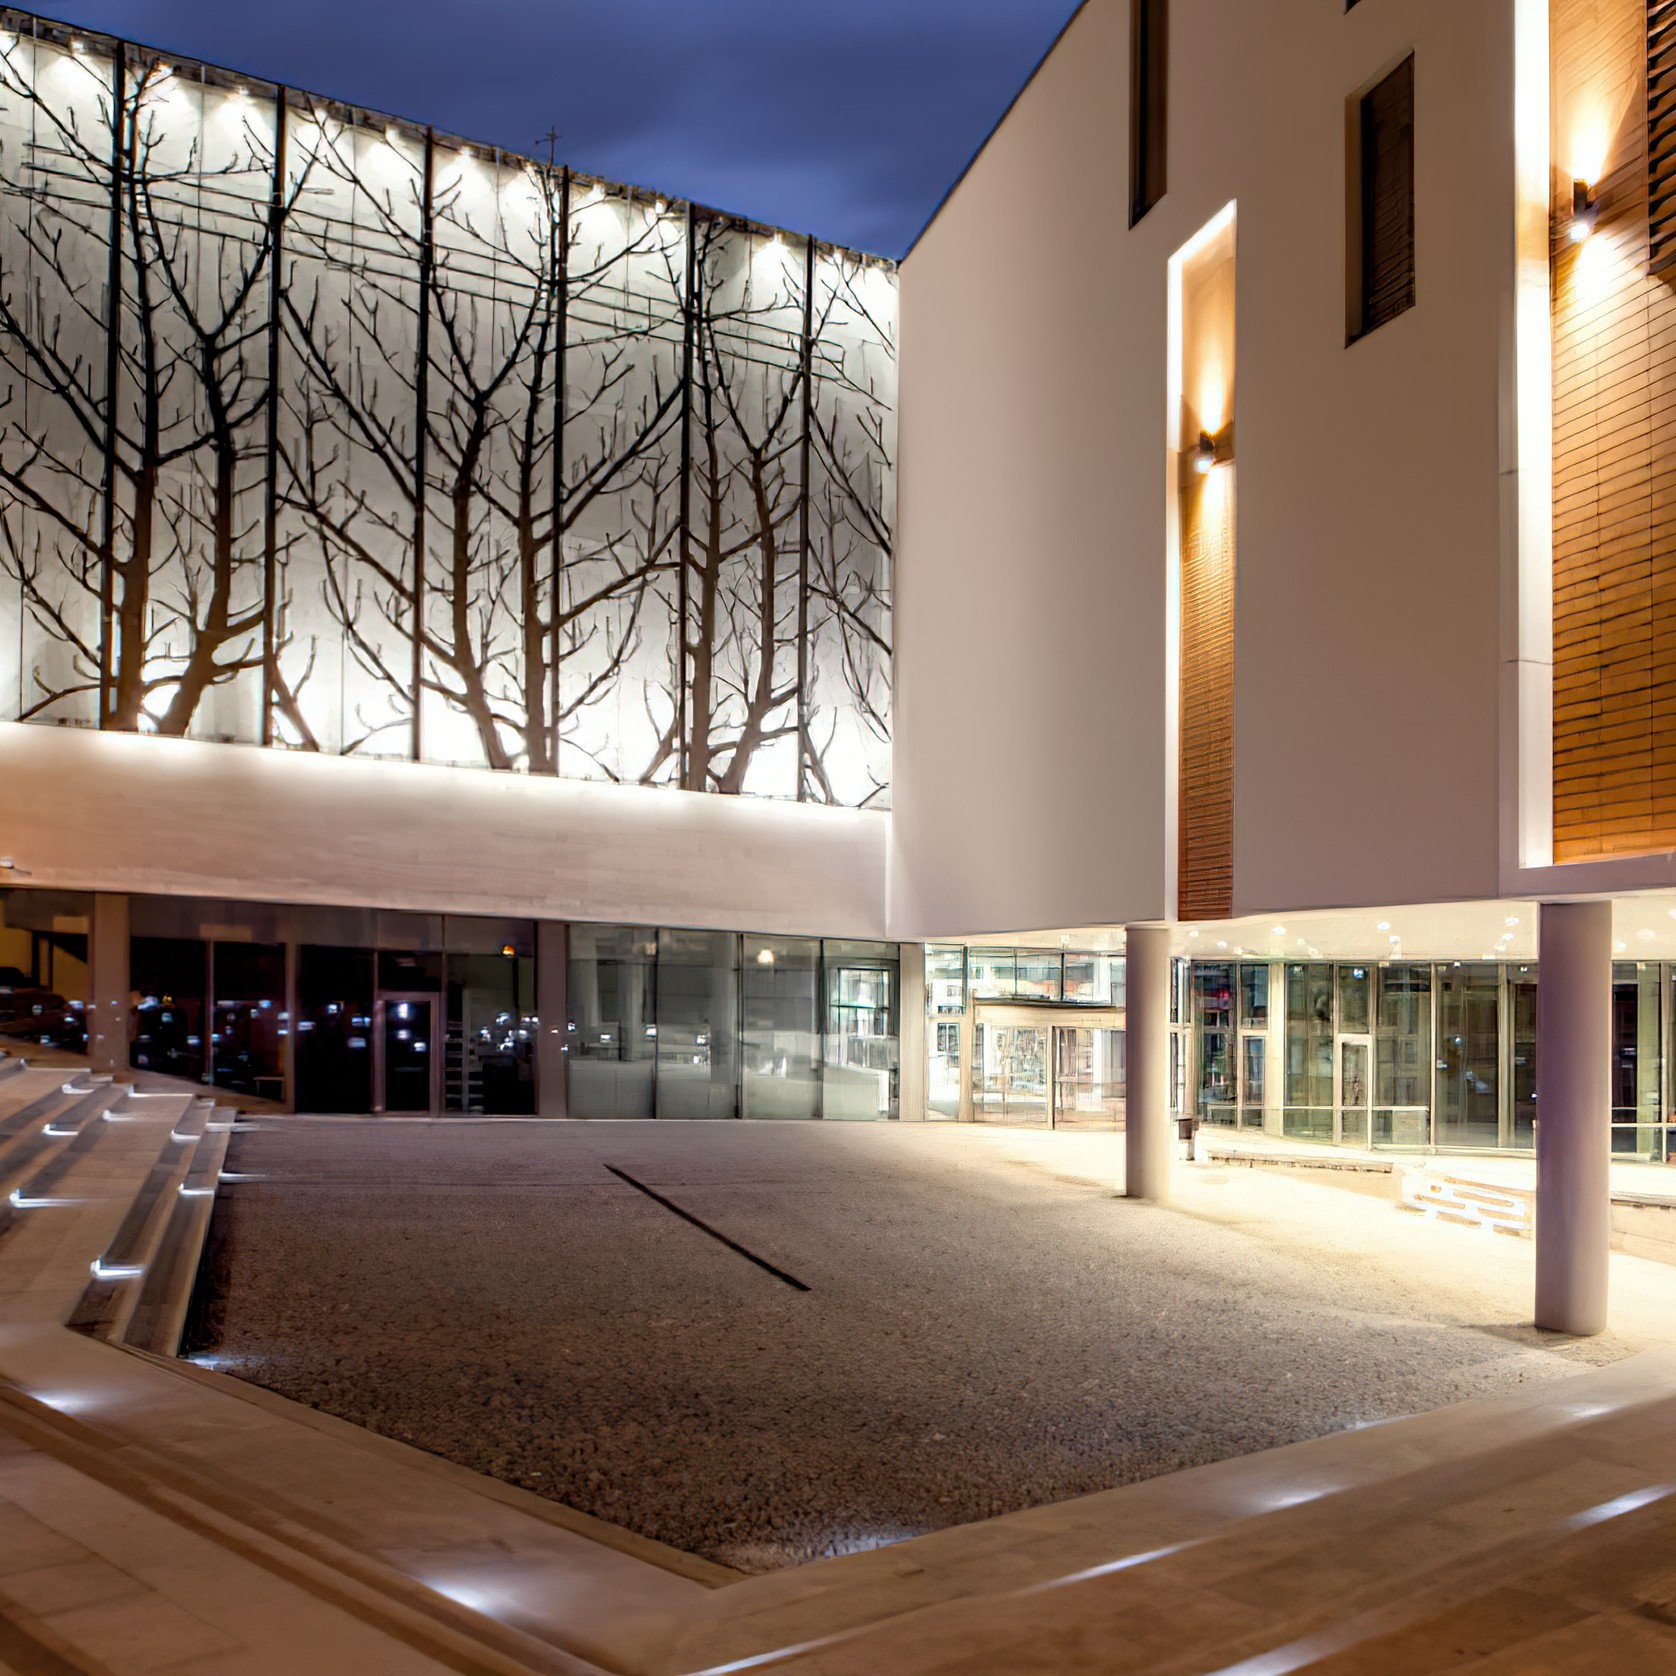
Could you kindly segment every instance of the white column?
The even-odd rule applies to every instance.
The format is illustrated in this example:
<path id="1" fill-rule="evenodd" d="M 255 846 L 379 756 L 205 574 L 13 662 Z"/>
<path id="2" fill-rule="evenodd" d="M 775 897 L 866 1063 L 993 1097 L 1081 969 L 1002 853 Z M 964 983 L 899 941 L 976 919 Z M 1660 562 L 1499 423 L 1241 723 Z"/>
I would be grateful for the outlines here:
<path id="1" fill-rule="evenodd" d="M 1535 1322 L 1540 1327 L 1582 1336 L 1605 1330 L 1608 1303 L 1612 911 L 1610 902 L 1545 903 L 1540 908 L 1536 1063 L 1537 1085 L 1537 1181 Z"/>
<path id="2" fill-rule="evenodd" d="M 1173 1139 L 1168 1106 L 1170 941 L 1167 928 L 1133 925 L 1126 929 L 1126 1197 L 1161 1201 L 1168 1198 Z"/>
<path id="3" fill-rule="evenodd" d="M 923 944 L 904 943 L 899 947 L 900 975 L 898 1117 L 903 1121 L 923 1121 L 926 1115 L 927 1085 L 927 1065 L 925 971 L 925 952 Z"/>
<path id="4" fill-rule="evenodd" d="M 560 1118 L 569 1116 L 567 1032 L 568 1016 L 568 925 L 563 922 L 538 921 L 536 925 L 536 1006 L 532 1009 L 538 1016 L 534 1072 L 538 1116 Z"/>

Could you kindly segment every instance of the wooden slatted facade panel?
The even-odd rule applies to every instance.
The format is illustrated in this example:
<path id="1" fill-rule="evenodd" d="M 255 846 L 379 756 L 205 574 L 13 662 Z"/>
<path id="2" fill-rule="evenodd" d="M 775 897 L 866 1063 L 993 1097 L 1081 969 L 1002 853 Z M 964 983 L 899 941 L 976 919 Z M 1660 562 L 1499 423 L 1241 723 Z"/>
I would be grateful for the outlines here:
<path id="1" fill-rule="evenodd" d="M 1676 0 L 1646 0 L 1649 213 L 1649 269 L 1656 275 L 1676 267 Z"/>
<path id="2" fill-rule="evenodd" d="M 1656 250 L 1649 199 L 1649 116 L 1655 146 L 1665 145 L 1659 104 L 1648 107 L 1648 68 L 1660 99 L 1676 9 L 1668 0 L 1555 0 L 1552 16 L 1555 180 L 1553 270 L 1554 428 L 1554 834 L 1556 859 L 1563 862 L 1676 848 L 1676 290 L 1676 272 L 1651 273 Z M 1601 108 L 1614 113 L 1594 238 L 1577 246 L 1567 237 L 1572 185 L 1566 171 L 1578 125 Z"/>
<path id="3" fill-rule="evenodd" d="M 1181 623 L 1178 812 L 1178 917 L 1185 920 L 1223 919 L 1232 912 L 1233 852 L 1234 590 L 1234 474 L 1226 467 L 1186 485 L 1181 492 Z"/>

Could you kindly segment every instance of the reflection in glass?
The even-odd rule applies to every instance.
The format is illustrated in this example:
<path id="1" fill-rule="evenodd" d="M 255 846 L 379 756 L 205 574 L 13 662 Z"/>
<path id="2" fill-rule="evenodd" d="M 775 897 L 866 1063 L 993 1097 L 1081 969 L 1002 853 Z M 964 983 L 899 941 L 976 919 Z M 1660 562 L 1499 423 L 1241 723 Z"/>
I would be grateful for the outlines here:
<path id="1" fill-rule="evenodd" d="M 1436 1144 L 1440 1147 L 1495 1147 L 1499 1140 L 1498 1096 L 1499 1070 L 1499 975 L 1497 965 L 1487 962 L 1454 962 L 1437 968 L 1438 1010 Z"/>
<path id="2" fill-rule="evenodd" d="M 1071 1003 L 1122 1008 L 1125 1004 L 1125 968 L 1122 956 L 1102 953 L 1067 953 L 1064 957 L 1064 1001 Z"/>
<path id="3" fill-rule="evenodd" d="M 368 949 L 305 945 L 298 949 L 298 1003 L 295 1107 L 300 1112 L 369 1112 L 373 1102 L 373 952 Z"/>
<path id="4" fill-rule="evenodd" d="M 744 1039 L 743 1078 L 744 1116 L 751 1118 L 814 1118 L 820 1111 L 819 941 L 811 939 L 746 936 L 744 940 Z"/>
<path id="5" fill-rule="evenodd" d="M 1061 1000 L 1062 980 L 1061 956 L 1057 953 L 1024 948 L 1016 950 L 1015 972 L 1018 998 L 1023 999 L 1056 1002 Z"/>
<path id="6" fill-rule="evenodd" d="M 935 1019 L 929 1029 L 929 1048 L 927 1095 L 928 1112 L 936 1116 L 956 1118 L 960 1115 L 961 1027 L 959 1020 Z"/>
<path id="7" fill-rule="evenodd" d="M 827 994 L 822 1111 L 827 1119 L 891 1119 L 898 1115 L 898 1032 L 895 1014 L 899 968 L 897 947 L 891 944 L 829 940 L 823 946 Z"/>
<path id="8" fill-rule="evenodd" d="M 577 1118 L 650 1118 L 654 1110 L 653 1084 L 657 1045 L 655 992 L 657 933 L 652 927 L 577 925 L 569 931 L 567 1047 L 569 1110 Z"/>
<path id="9" fill-rule="evenodd" d="M 738 1117 L 738 936 L 733 933 L 660 929 L 657 935 L 656 1115 L 661 1118 L 729 1118 Z"/>
<path id="10" fill-rule="evenodd" d="M 1371 979 L 1370 968 L 1364 965 L 1341 965 L 1338 969 L 1338 1000 L 1339 1008 L 1338 1029 L 1341 1034 L 1365 1034 L 1369 1032 Z"/>
<path id="11" fill-rule="evenodd" d="M 1241 963 L 1239 970 L 1240 992 L 1240 1029 L 1245 1030 L 1260 1030 L 1267 1027 L 1268 1019 L 1270 974 L 1267 963 Z"/>
<path id="12" fill-rule="evenodd" d="M 1333 966 L 1325 963 L 1297 963 L 1286 966 L 1286 1054 L 1283 1125 L 1285 1135 L 1331 1141 L 1334 1131 Z"/>
<path id="13" fill-rule="evenodd" d="M 965 949 L 958 945 L 945 946 L 927 945 L 925 952 L 926 994 L 928 1015 L 957 1015 L 964 1012 L 966 1002 Z"/>
<path id="14" fill-rule="evenodd" d="M 974 1029 L 974 1119 L 1019 1124 L 1047 1124 L 1048 1030 L 1045 1026 L 1019 1026 L 978 1023 Z"/>
<path id="15" fill-rule="evenodd" d="M 206 1080 L 205 1004 L 207 947 L 198 939 L 133 937 L 130 942 L 130 981 L 132 988 L 130 1066 L 198 1081 Z"/>
<path id="16" fill-rule="evenodd" d="M 467 1113 L 526 1115 L 534 1113 L 533 1044 L 536 1026 L 533 957 L 518 954 L 512 943 L 513 953 L 449 953 L 446 958 L 447 992 L 444 1086 L 444 1110 Z"/>
<path id="17" fill-rule="evenodd" d="M 1194 1006 L 1199 1068 L 1197 1108 L 1201 1122 L 1232 1126 L 1237 1119 L 1233 1033 L 1234 1016 L 1233 967 L 1227 962 L 1206 962 L 1193 965 Z"/>
<path id="18" fill-rule="evenodd" d="M 1122 1123 L 1125 1113 L 1125 1035 L 1122 1030 L 1055 1027 L 1054 1127 L 1109 1127 Z"/>
<path id="19" fill-rule="evenodd" d="M 1372 1118 L 1372 1141 L 1375 1146 L 1422 1147 L 1429 1144 L 1432 1060 L 1431 1040 L 1432 972 L 1428 964 L 1400 963 L 1381 968 L 1378 977 L 1378 998 L 1375 1022 L 1375 1107 Z"/>
<path id="20" fill-rule="evenodd" d="M 378 1038 L 383 1070 L 383 1111 L 387 1113 L 429 1113 L 436 1109 L 436 1057 L 435 1050 L 436 1002 L 431 996 L 381 997 L 378 1008 L 381 1019 Z"/>
<path id="21" fill-rule="evenodd" d="M 212 1054 L 213 1080 L 216 1086 L 277 1101 L 284 1099 L 283 1053 L 290 1022 L 285 1010 L 285 953 L 282 945 L 218 942 L 211 947 L 213 1005 Z"/>
<path id="22" fill-rule="evenodd" d="M 91 898 L 83 894 L 51 890 L 0 890 L 0 1046 L 15 1052 L 25 1044 L 54 1047 L 77 1053 L 86 1053 L 89 983 L 87 917 L 91 912 Z"/>
<path id="23" fill-rule="evenodd" d="M 1016 950 L 1009 948 L 972 948 L 967 951 L 969 995 L 974 999 L 1013 999 L 1016 994 Z"/>
<path id="24" fill-rule="evenodd" d="M 1512 1100 L 1510 1145 L 1518 1148 L 1535 1149 L 1537 985 L 1533 966 L 1521 966 L 1507 970 L 1508 1009 L 1511 1023 L 1510 1058 Z"/>
<path id="25" fill-rule="evenodd" d="M 1615 962 L 1613 967 L 1612 1116 L 1612 1152 L 1645 1158 L 1658 1158 L 1662 1137 L 1656 1127 L 1660 1121 L 1661 968 L 1653 962 Z"/>

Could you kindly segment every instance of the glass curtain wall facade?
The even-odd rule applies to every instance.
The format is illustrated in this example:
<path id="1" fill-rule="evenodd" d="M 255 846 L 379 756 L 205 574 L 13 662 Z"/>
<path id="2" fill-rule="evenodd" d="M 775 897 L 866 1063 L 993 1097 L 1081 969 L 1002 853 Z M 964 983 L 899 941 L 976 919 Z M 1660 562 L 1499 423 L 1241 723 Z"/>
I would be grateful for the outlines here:
<path id="1" fill-rule="evenodd" d="M 888 807 L 897 278 L 891 264 L 320 99 L 9 11 L 0 17 L 0 467 L 10 487 L 0 551 L 0 718 L 879 808 Z"/>
<path id="2" fill-rule="evenodd" d="M 519 1115 L 535 1111 L 533 1049 L 537 1021 L 533 921 L 173 898 L 131 897 L 129 971 L 133 1009 L 129 1065 L 292 1106 L 303 1112 L 425 1111 Z"/>
<path id="3" fill-rule="evenodd" d="M 569 934 L 567 1047 L 570 1112 L 578 1118 L 885 1119 L 899 1116 L 899 949 L 894 944 L 629 926 L 572 925 Z"/>
<path id="4" fill-rule="evenodd" d="M 0 889 L 0 1049 L 16 1052 L 45 1047 L 81 1054 L 86 1053 L 91 899 L 86 893 L 51 890 Z"/>

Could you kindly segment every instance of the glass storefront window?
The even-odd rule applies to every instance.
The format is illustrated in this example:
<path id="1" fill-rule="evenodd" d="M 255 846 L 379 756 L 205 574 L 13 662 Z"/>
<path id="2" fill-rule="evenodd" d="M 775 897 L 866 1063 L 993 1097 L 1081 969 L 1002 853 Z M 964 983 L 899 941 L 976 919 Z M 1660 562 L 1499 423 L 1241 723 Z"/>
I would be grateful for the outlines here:
<path id="1" fill-rule="evenodd" d="M 1334 1023 L 1334 968 L 1327 963 L 1297 963 L 1286 966 L 1286 1058 L 1284 1092 L 1283 1132 L 1289 1136 L 1319 1140 L 1333 1140 L 1335 1108 Z"/>
<path id="2" fill-rule="evenodd" d="M 370 949 L 304 945 L 298 949 L 298 1016 L 296 1024 L 295 1107 L 302 1112 L 367 1112 L 373 1102 L 373 1025 L 374 953 Z"/>
<path id="3" fill-rule="evenodd" d="M 979 1023 L 975 1028 L 973 1105 L 976 1119 L 1019 1124 L 1047 1124 L 1049 1116 L 1047 1107 L 1049 1030 L 1046 1026 L 1020 1026 Z"/>
<path id="4" fill-rule="evenodd" d="M 197 939 L 135 936 L 130 939 L 131 1027 L 130 1066 L 196 1081 L 207 1080 L 205 1009 L 208 947 Z"/>
<path id="5" fill-rule="evenodd" d="M 743 1083 L 744 1115 L 749 1118 L 814 1118 L 820 1110 L 819 940 L 745 936 L 744 945 L 744 1036 Z"/>
<path id="6" fill-rule="evenodd" d="M 1507 974 L 1508 1011 L 1511 1023 L 1510 1062 L 1512 1106 L 1511 1115 L 1511 1145 L 1516 1148 L 1535 1149 L 1537 986 L 1534 968 L 1528 965 L 1509 970 Z"/>
<path id="7" fill-rule="evenodd" d="M 1435 1144 L 1440 1147 L 1495 1148 L 1500 1142 L 1498 1105 L 1500 985 L 1499 967 L 1489 962 L 1455 962 L 1437 967 L 1438 1019 Z"/>
<path id="8" fill-rule="evenodd" d="M 1372 979 L 1367 965 L 1341 965 L 1338 969 L 1338 1031 L 1343 1034 L 1361 1035 L 1369 1032 Z"/>
<path id="9" fill-rule="evenodd" d="M 77 1054 L 86 1053 L 89 997 L 88 934 L 91 899 L 86 894 L 53 890 L 0 889 L 0 1046 L 16 1052 L 27 1046 L 59 1048 Z"/>
<path id="10" fill-rule="evenodd" d="M 284 946 L 218 942 L 212 945 L 210 975 L 213 999 L 212 1074 L 216 1086 L 277 1101 L 284 1099 L 284 1044 L 289 1028 L 285 997 L 285 953 Z"/>
<path id="11" fill-rule="evenodd" d="M 966 1004 L 965 948 L 961 946 L 927 945 L 925 954 L 927 1013 L 934 1016 L 958 1015 L 964 1012 Z"/>
<path id="12" fill-rule="evenodd" d="M 1068 1003 L 1122 1008 L 1125 1004 L 1125 968 L 1122 956 L 1102 953 L 1067 953 L 1063 958 L 1064 984 L 1063 999 Z"/>
<path id="13" fill-rule="evenodd" d="M 738 1116 L 739 938 L 735 933 L 661 929 L 657 934 L 656 1115 L 661 1118 L 732 1118 Z"/>
<path id="14" fill-rule="evenodd" d="M 968 990 L 971 999 L 1013 999 L 1017 992 L 1016 969 L 1016 951 L 1011 948 L 972 948 L 967 951 Z"/>
<path id="15" fill-rule="evenodd" d="M 958 1020 L 938 1019 L 933 1021 L 928 1032 L 929 1055 L 927 1089 L 928 1111 L 935 1116 L 957 1118 L 960 1114 L 961 1072 L 962 1059 L 961 1044 L 962 1025 Z"/>
<path id="16" fill-rule="evenodd" d="M 1206 962 L 1193 965 L 1193 980 L 1198 1070 L 1197 1111 L 1202 1122 L 1232 1125 L 1237 1121 L 1236 1065 L 1234 1059 L 1234 967 L 1225 962 Z"/>
<path id="17" fill-rule="evenodd" d="M 1375 1146 L 1424 1147 L 1430 1141 L 1431 1070 L 1431 966 L 1413 963 L 1392 965 L 1379 970 L 1375 1024 L 1375 1067 L 1372 1142 Z"/>
<path id="18" fill-rule="evenodd" d="M 1036 1000 L 1058 1003 L 1062 998 L 1062 958 L 1058 953 L 1022 948 L 1015 952 L 1016 996 L 1022 1000 Z"/>
<path id="19" fill-rule="evenodd" d="M 1240 997 L 1240 1029 L 1245 1030 L 1261 1030 L 1268 1026 L 1270 969 L 1266 963 L 1242 963 L 1239 969 Z"/>
<path id="20" fill-rule="evenodd" d="M 533 1046 L 536 1027 L 533 956 L 519 953 L 516 944 L 507 944 L 513 953 L 448 953 L 443 1107 L 445 1111 L 526 1116 L 534 1112 Z"/>
<path id="21" fill-rule="evenodd" d="M 829 1120 L 895 1118 L 898 1114 L 898 1050 L 897 1003 L 900 964 L 895 944 L 828 940 L 823 946 L 826 992 L 826 1035 L 821 1114 Z"/>
<path id="22" fill-rule="evenodd" d="M 1616 962 L 1613 967 L 1612 1122 L 1612 1149 L 1615 1154 L 1651 1159 L 1660 1157 L 1662 1137 L 1657 1128 L 1661 1117 L 1661 968 L 1656 963 Z"/>
<path id="23" fill-rule="evenodd" d="M 658 1040 L 655 998 L 657 934 L 653 927 L 573 925 L 569 931 L 566 1038 L 570 1112 L 578 1118 L 651 1117 L 654 1110 L 653 1087 Z"/>

